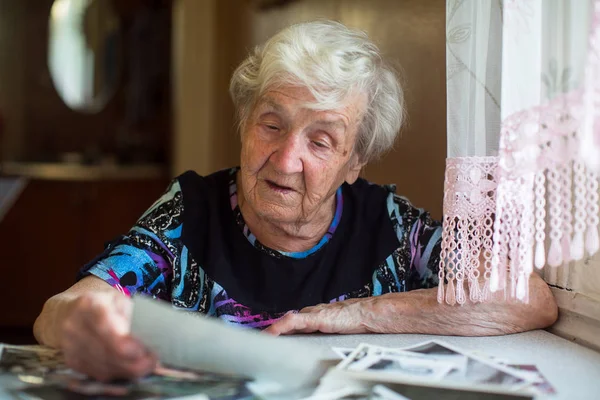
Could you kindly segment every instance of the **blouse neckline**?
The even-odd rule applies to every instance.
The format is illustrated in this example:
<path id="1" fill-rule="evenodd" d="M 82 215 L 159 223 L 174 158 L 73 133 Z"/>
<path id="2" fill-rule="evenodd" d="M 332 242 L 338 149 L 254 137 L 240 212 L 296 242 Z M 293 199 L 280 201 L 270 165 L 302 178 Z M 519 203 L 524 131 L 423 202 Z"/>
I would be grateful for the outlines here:
<path id="1" fill-rule="evenodd" d="M 256 248 L 260 249 L 268 254 L 280 257 L 286 257 L 300 259 L 305 258 L 315 253 L 328 243 L 332 237 L 340 223 L 343 210 L 343 202 L 342 185 L 336 190 L 336 207 L 334 217 L 327 231 L 318 243 L 310 249 L 299 252 L 286 252 L 272 249 L 260 243 L 254 234 L 253 235 L 243 218 L 238 202 L 236 177 L 239 167 L 230 169 L 229 194 L 231 209 L 234 214 L 235 221 L 248 241 Z"/>

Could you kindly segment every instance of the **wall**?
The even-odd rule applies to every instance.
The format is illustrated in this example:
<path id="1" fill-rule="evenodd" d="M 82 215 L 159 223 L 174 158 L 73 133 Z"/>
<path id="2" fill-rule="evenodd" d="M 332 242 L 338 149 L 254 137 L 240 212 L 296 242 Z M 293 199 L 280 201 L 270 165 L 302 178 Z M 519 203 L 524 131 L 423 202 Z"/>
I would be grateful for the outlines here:
<path id="1" fill-rule="evenodd" d="M 215 2 L 211 1 L 178 0 L 174 3 L 173 16 L 172 56 L 173 60 L 173 114 L 174 118 L 173 153 L 173 174 L 177 175 L 191 168 L 203 175 L 209 171 L 212 159 L 211 152 L 205 151 L 212 146 L 212 104 L 210 100 L 213 91 L 212 86 L 213 64 L 210 57 L 213 47 L 215 23 L 212 18 Z"/>
<path id="2" fill-rule="evenodd" d="M 0 160 L 4 159 L 11 154 L 20 154 L 21 150 L 19 139 L 22 135 L 23 127 L 24 103 L 25 99 L 23 87 L 24 83 L 24 71 L 21 60 L 23 60 L 25 34 L 23 22 L 25 11 L 24 3 L 7 0 L 0 0 L 0 120 Z"/>
<path id="3" fill-rule="evenodd" d="M 249 14 L 248 2 L 240 0 L 216 1 L 177 0 L 174 4 L 173 24 L 174 118 L 173 159 L 173 174 L 178 174 L 191 168 L 201 174 L 208 174 L 217 170 L 239 164 L 240 143 L 235 126 L 234 110 L 228 94 L 229 79 L 235 68 L 245 57 L 248 44 L 247 26 L 249 22 Z"/>

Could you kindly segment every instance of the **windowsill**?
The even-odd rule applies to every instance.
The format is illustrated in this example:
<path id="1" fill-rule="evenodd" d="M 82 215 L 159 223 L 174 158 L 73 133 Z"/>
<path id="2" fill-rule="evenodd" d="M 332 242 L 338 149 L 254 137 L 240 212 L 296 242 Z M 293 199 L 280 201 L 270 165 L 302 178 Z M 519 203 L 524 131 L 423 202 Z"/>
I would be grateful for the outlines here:
<path id="1" fill-rule="evenodd" d="M 555 287 L 550 287 L 559 307 L 559 316 L 558 320 L 548 331 L 566 339 L 580 344 L 595 350 L 600 351 L 600 300 L 594 298 L 584 294 Z"/>

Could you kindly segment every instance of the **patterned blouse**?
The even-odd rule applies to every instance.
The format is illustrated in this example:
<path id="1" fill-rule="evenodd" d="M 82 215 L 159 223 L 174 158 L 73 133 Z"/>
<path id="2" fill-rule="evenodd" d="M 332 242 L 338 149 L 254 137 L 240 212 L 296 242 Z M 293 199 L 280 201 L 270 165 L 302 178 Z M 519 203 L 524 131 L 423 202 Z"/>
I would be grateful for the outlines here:
<path id="1" fill-rule="evenodd" d="M 106 250 L 80 270 L 78 280 L 90 274 L 98 277 L 128 296 L 140 293 L 170 302 L 174 308 L 203 313 L 234 324 L 263 329 L 288 312 L 319 303 L 332 302 L 437 286 L 441 233 L 441 224 L 431 219 L 429 214 L 412 206 L 407 199 L 395 194 L 395 187 L 373 185 L 361 179 L 353 185 L 344 184 L 336 191 L 336 211 L 328 231 L 313 248 L 302 252 L 283 252 L 271 249 L 260 243 L 245 223 L 237 201 L 236 174 L 238 167 L 203 178 L 189 172 L 173 180 L 166 191 L 141 217 L 126 235 L 121 236 L 107 245 Z M 226 195 L 216 198 L 202 219 L 194 219 L 189 208 L 201 207 L 198 200 L 221 191 Z M 375 242 L 387 241 L 392 244 L 364 256 L 359 247 Z M 213 178 L 215 183 L 206 194 L 190 183 Z M 242 242 L 235 247 L 219 250 L 222 243 L 236 240 L 239 231 Z M 231 218 L 235 232 L 220 228 L 228 223 L 227 218 Z M 221 219 L 214 217 L 219 204 L 224 211 Z M 277 275 L 283 269 L 284 276 L 273 281 L 269 275 Z M 348 225 L 361 218 L 366 219 L 362 225 Z M 370 217 L 372 211 L 375 207 L 382 217 Z M 386 229 L 377 226 L 386 224 L 392 227 L 386 237 Z M 198 228 L 203 232 L 200 236 L 194 236 Z M 373 221 L 374 218 L 385 218 L 383 222 Z M 287 293 L 292 293 L 289 299 L 282 299 Z M 249 251 L 247 257 L 239 252 Z M 231 255 L 235 261 L 225 260 Z"/>

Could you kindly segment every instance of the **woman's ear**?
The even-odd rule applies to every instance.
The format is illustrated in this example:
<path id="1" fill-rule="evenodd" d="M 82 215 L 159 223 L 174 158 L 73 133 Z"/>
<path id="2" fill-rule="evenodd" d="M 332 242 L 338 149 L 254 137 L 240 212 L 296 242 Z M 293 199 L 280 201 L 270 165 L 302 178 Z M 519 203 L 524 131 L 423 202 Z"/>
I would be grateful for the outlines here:
<path id="1" fill-rule="evenodd" d="M 346 174 L 345 181 L 346 182 L 351 185 L 358 179 L 361 170 L 367 163 L 362 161 L 355 153 L 351 158 L 348 170 Z"/>

